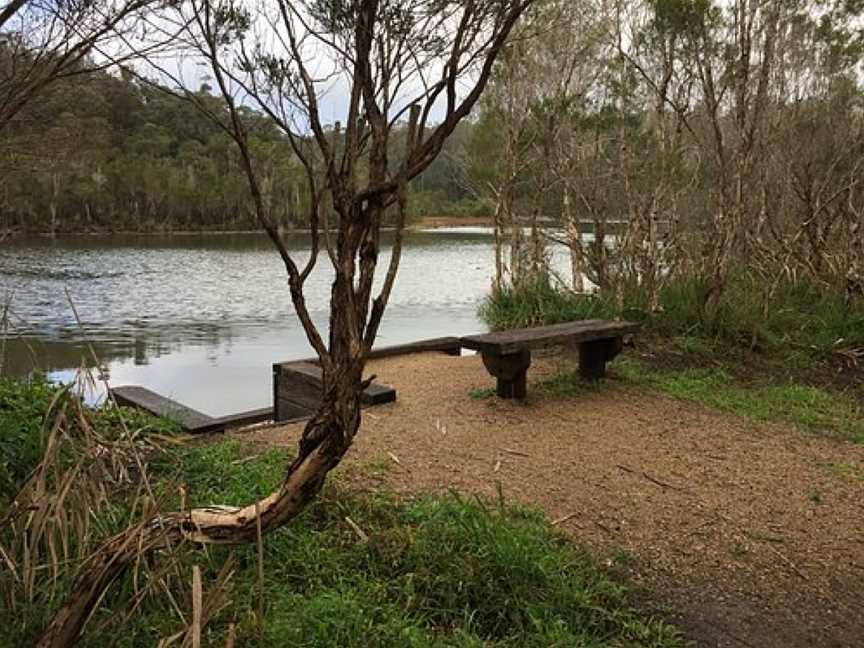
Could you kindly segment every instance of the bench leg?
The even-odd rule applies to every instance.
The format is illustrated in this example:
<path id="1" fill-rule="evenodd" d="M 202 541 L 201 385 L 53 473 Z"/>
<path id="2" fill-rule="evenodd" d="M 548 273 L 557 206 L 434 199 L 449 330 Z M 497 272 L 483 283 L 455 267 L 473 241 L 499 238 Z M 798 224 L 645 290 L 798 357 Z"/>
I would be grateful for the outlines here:
<path id="1" fill-rule="evenodd" d="M 506 399 L 524 399 L 527 394 L 527 371 L 531 363 L 531 351 L 525 350 L 513 354 L 498 356 L 483 354 L 482 358 L 485 366 L 491 375 L 495 377 L 497 382 L 497 396 Z"/>
<path id="2" fill-rule="evenodd" d="M 594 381 L 604 378 L 606 374 L 606 363 L 616 357 L 623 348 L 623 339 L 619 337 L 580 343 L 579 360 L 579 368 L 580 374 L 584 379 Z"/>

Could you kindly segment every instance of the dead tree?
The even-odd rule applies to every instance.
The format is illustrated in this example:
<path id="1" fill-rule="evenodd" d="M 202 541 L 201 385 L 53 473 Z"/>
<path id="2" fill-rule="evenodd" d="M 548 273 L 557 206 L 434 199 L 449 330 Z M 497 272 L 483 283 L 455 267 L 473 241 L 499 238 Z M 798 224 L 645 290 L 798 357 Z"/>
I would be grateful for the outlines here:
<path id="1" fill-rule="evenodd" d="M 211 115 L 237 143 L 259 222 L 277 248 L 285 266 L 293 305 L 324 372 L 321 410 L 306 424 L 297 452 L 277 490 L 260 501 L 241 508 L 203 508 L 161 515 L 147 525 L 115 536 L 85 563 L 67 598 L 40 639 L 39 646 L 72 646 L 102 594 L 140 552 L 182 542 L 236 544 L 255 540 L 258 523 L 265 533 L 291 520 L 319 493 L 327 475 L 348 452 L 360 424 L 360 395 L 364 387 L 364 367 L 382 319 L 399 263 L 407 199 L 406 184 L 429 166 L 460 121 L 468 115 L 486 86 L 493 64 L 529 0 L 313 0 L 252 6 L 228 1 L 195 0 L 176 6 L 170 18 L 162 17 L 153 29 L 182 29 L 181 41 L 207 62 L 226 104 L 225 112 Z M 311 231 L 311 256 L 301 267 L 283 242 L 265 196 L 243 115 L 253 103 L 278 124 L 305 170 L 311 204 L 305 219 Z M 303 286 L 324 250 L 334 272 L 330 301 L 329 336 L 327 341 L 311 320 Z M 341 82 L 348 88 L 344 126 L 325 124 L 320 107 L 324 90 Z M 380 230 L 388 210 L 395 210 L 395 240 L 380 292 L 372 293 L 379 262 Z M 403 154 L 394 160 L 390 147 L 395 130 L 408 128 Z"/>

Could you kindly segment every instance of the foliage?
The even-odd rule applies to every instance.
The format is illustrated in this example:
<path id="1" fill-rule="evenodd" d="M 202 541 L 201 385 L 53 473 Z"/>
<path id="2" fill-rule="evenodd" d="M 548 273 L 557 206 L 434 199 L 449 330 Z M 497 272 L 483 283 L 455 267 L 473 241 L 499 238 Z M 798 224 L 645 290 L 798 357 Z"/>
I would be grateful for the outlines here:
<path id="1" fill-rule="evenodd" d="M 0 377 L 0 502 L 6 502 L 14 495 L 41 458 L 43 447 L 43 432 L 45 417 L 54 398 L 59 395 L 55 387 L 43 379 L 38 378 L 25 382 Z"/>
<path id="2" fill-rule="evenodd" d="M 864 205 L 861 71 L 864 43 L 860 25 L 864 4 L 839 0 L 769 0 L 752 4 L 698 0 L 574 1 L 550 0 L 536 3 L 519 39 L 500 60 L 466 148 L 468 178 L 495 209 L 497 227 L 495 285 L 521 284 L 547 262 L 546 247 L 552 239 L 570 248 L 572 288 L 581 293 L 588 281 L 614 303 L 640 301 L 639 309 L 655 312 L 666 284 L 692 281 L 700 327 L 722 329 L 733 299 L 724 297 L 727 288 L 740 288 L 742 270 L 752 286 L 745 303 L 758 311 L 776 284 L 815 286 L 822 292 L 864 294 Z M 755 332 L 754 344 L 762 344 L 764 330 Z"/>
<path id="3" fill-rule="evenodd" d="M 112 406 L 95 409 L 86 406 L 76 394 L 74 386 L 53 385 L 40 377 L 24 382 L 0 379 L 0 459 L 3 470 L 0 486 L 0 551 L 5 561 L 0 575 L 2 622 L 9 632 L 1 641 L 11 641 L 11 645 L 28 645 L 56 610 L 59 596 L 67 591 L 91 554 L 111 535 L 150 515 L 155 504 L 147 477 L 147 458 L 160 450 L 162 442 L 176 442 L 177 424 L 136 411 Z"/>
<path id="4" fill-rule="evenodd" d="M 704 306 L 705 285 L 697 280 L 685 279 L 668 282 L 660 293 L 660 307 L 654 312 L 648 311 L 645 295 L 636 289 L 627 291 L 623 304 L 602 292 L 595 294 L 579 294 L 554 285 L 547 275 L 492 292 L 481 306 L 480 315 L 493 330 L 550 324 L 579 319 L 619 317 L 642 322 L 649 332 L 670 337 L 681 336 L 727 343 L 741 349 L 778 354 L 784 357 L 804 356 L 825 358 L 841 348 L 864 349 L 864 302 L 848 302 L 841 296 L 805 282 L 778 284 L 770 294 L 765 294 L 757 277 L 741 273 L 732 278 L 716 308 L 707 312 Z"/>
<path id="5" fill-rule="evenodd" d="M 6 503 L 13 497 L 43 457 L 49 428 L 57 424 L 55 415 L 62 412 L 64 401 L 75 397 L 69 388 L 51 383 L 42 377 L 35 377 L 24 381 L 0 377 L 0 503 Z M 179 427 L 171 421 L 157 418 L 135 409 L 111 406 L 92 411 L 93 425 L 109 438 L 115 438 L 127 430 L 134 435 L 142 433 L 169 435 L 179 433 Z M 77 423 L 70 417 L 66 422 L 72 425 Z"/>
<path id="6" fill-rule="evenodd" d="M 760 421 L 788 421 L 807 431 L 864 444 L 864 413 L 860 404 L 844 394 L 833 393 L 820 388 L 793 382 L 742 384 L 722 369 L 689 369 L 682 371 L 666 371 L 646 368 L 636 361 L 624 359 L 618 363 L 619 369 L 627 379 L 658 389 L 680 399 L 694 401 Z"/>
<path id="7" fill-rule="evenodd" d="M 524 280 L 515 285 L 507 284 L 492 292 L 480 306 L 479 315 L 492 330 L 500 330 L 552 324 L 574 320 L 607 317 L 613 315 L 613 309 L 606 301 L 596 296 L 575 293 L 563 287 L 556 287 L 548 275 L 544 274 Z"/>
<path id="8" fill-rule="evenodd" d="M 6 127 L 0 153 L 0 229 L 65 232 L 93 231 L 232 230 L 258 228 L 247 183 L 234 143 L 216 124 L 192 104 L 160 88 L 106 73 L 96 73 L 71 80 L 60 80 L 31 101 L 23 113 Z M 309 200 L 301 166 L 285 137 L 267 117 L 248 108 L 242 108 L 250 129 L 250 148 L 278 224 L 284 227 L 305 227 Z M 411 184 L 419 194 L 414 217 L 477 210 L 467 199 L 459 165 L 446 155 L 439 158 Z M 224 118 L 226 110 L 223 100 L 211 95 L 211 88 L 204 84 L 194 96 L 209 110 Z M 445 148 L 457 147 L 466 130 L 459 128 Z M 401 129 L 395 129 L 394 148 L 400 146 Z"/>

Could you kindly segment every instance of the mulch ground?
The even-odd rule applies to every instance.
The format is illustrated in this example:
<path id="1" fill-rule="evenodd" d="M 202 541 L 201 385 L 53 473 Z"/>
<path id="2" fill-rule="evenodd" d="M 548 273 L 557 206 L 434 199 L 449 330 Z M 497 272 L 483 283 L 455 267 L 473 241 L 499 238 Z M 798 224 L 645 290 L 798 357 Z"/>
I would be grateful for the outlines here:
<path id="1" fill-rule="evenodd" d="M 362 483 L 379 480 L 401 493 L 450 490 L 495 496 L 499 483 L 507 499 L 541 507 L 558 527 L 626 570 L 643 592 L 646 606 L 666 615 L 700 646 L 864 646 L 864 447 L 815 437 L 785 426 L 766 426 L 645 391 L 610 377 L 602 386 L 565 397 L 535 388 L 537 383 L 574 360 L 561 355 L 536 360 L 529 373 L 529 397 L 524 404 L 471 394 L 494 385 L 478 358 L 424 354 L 373 361 L 368 370 L 397 389 L 398 402 L 367 410 L 355 445 L 341 470 Z M 295 445 L 303 426 L 293 425 L 241 433 L 245 440 L 258 444 Z"/>

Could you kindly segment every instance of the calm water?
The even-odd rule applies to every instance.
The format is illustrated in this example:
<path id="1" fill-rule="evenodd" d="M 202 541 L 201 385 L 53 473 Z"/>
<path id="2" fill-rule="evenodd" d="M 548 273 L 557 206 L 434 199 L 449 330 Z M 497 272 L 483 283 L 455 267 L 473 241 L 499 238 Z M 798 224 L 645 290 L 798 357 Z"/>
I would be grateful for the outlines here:
<path id="1" fill-rule="evenodd" d="M 47 372 L 53 379 L 68 380 L 82 364 L 93 365 L 87 345 L 91 345 L 114 386 L 140 384 L 211 415 L 224 415 L 271 404 L 271 363 L 311 356 L 312 352 L 293 313 L 282 263 L 265 236 L 250 234 L 225 235 L 126 236 L 12 240 L 0 245 L 0 295 L 11 300 L 10 325 L 2 355 L 4 374 L 22 375 L 34 369 Z M 485 329 L 477 317 L 477 306 L 489 289 L 493 262 L 492 237 L 482 230 L 460 229 L 410 233 L 377 344 L 383 346 L 436 336 L 467 334 Z M 306 291 L 310 311 L 325 336 L 331 273 L 325 257 L 308 281 Z M 306 259 L 307 240 L 301 235 L 289 241 L 300 262 Z M 66 295 L 67 290 L 81 319 L 79 327 Z M 388 260 L 390 248 L 384 247 L 381 266 Z"/>

